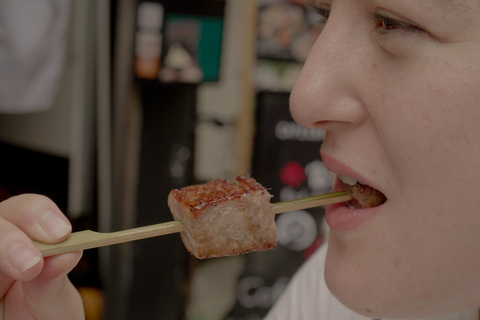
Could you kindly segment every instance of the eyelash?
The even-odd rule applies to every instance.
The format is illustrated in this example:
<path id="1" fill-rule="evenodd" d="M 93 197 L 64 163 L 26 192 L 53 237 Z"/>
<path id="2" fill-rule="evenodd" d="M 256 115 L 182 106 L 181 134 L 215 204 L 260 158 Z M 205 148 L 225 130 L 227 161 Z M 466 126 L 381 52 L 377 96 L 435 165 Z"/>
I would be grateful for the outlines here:
<path id="1" fill-rule="evenodd" d="M 314 7 L 313 10 L 324 19 L 327 21 L 330 15 L 330 9 L 328 9 L 321 7 Z"/>
<path id="2" fill-rule="evenodd" d="M 419 27 L 406 22 L 401 21 L 381 14 L 377 12 L 371 13 L 371 18 L 375 31 L 379 33 L 384 34 L 398 30 L 415 33 L 422 33 L 425 31 Z M 315 10 L 323 19 L 328 20 L 330 13 L 330 9 L 322 7 L 316 7 Z"/>
<path id="3" fill-rule="evenodd" d="M 387 16 L 382 15 L 378 13 L 374 13 L 372 16 L 372 21 L 374 21 L 374 27 L 377 32 L 382 33 L 386 33 L 398 30 L 415 33 L 422 33 L 425 31 L 419 27 L 406 22 L 401 21 Z"/>

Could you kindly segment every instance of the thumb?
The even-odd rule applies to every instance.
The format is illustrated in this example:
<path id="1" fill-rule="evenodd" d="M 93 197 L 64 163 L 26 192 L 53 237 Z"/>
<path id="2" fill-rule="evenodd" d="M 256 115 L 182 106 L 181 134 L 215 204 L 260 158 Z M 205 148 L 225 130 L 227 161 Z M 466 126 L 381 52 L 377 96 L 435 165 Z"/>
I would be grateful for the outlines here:
<path id="1" fill-rule="evenodd" d="M 81 251 L 52 257 L 45 258 L 44 267 L 39 275 L 35 279 L 28 281 L 22 283 L 26 302 L 34 319 L 42 320 L 85 319 L 83 304 L 79 294 L 66 275 L 76 266 L 82 255 Z"/>

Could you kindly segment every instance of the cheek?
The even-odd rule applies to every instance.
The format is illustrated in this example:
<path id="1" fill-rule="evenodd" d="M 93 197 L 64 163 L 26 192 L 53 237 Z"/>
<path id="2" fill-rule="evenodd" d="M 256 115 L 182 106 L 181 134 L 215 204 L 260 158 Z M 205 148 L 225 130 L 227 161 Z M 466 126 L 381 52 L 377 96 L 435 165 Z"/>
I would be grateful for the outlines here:
<path id="1" fill-rule="evenodd" d="M 417 82 L 412 81 L 408 88 L 411 94 L 407 96 L 403 95 L 390 99 L 400 102 L 388 111 L 388 118 L 395 121 L 387 120 L 387 111 L 382 116 L 382 121 L 378 122 L 380 138 L 395 172 L 394 191 L 391 198 L 392 212 L 390 216 L 392 229 L 401 229 L 405 238 L 421 239 L 425 245 L 430 244 L 434 251 L 436 242 L 442 243 L 446 237 L 452 243 L 456 243 L 464 236 L 465 243 L 474 242 L 476 237 L 467 236 L 477 234 L 480 229 L 480 205 L 476 200 L 480 192 L 480 89 L 480 79 L 467 85 L 460 81 L 452 81 L 448 83 L 431 81 L 424 85 L 426 79 L 421 79 Z M 473 245 L 479 251 L 480 245 Z"/>
<path id="2" fill-rule="evenodd" d="M 440 234 L 428 241 L 419 237 L 413 239 L 407 235 L 403 238 L 400 233 L 391 236 L 390 229 L 386 228 L 384 234 L 372 232 L 372 236 L 363 235 L 361 239 L 357 239 L 358 246 L 347 244 L 344 238 L 331 234 L 325 274 L 327 284 L 334 295 L 344 304 L 351 309 L 372 318 L 397 318 L 428 317 L 439 314 L 450 313 L 463 308 L 469 308 L 477 306 L 480 299 L 479 287 L 480 279 L 478 272 L 480 265 L 480 260 L 471 252 L 478 252 L 480 247 L 468 245 L 464 248 L 459 248 L 457 243 L 466 240 L 455 237 L 445 241 L 441 238 L 449 238 L 449 234 Z"/>
<path id="3" fill-rule="evenodd" d="M 371 317 L 392 317 L 425 316 L 475 306 L 480 299 L 480 256 L 476 253 L 480 251 L 480 204 L 476 201 L 480 192 L 480 90 L 480 79 L 473 79 L 467 83 L 462 80 L 445 82 L 434 82 L 431 74 L 427 78 L 420 78 L 392 86 L 384 86 L 383 95 L 374 103 L 378 108 L 369 110 L 381 144 L 391 165 L 392 191 L 389 198 L 390 206 L 373 221 L 364 227 L 361 236 L 331 233 L 326 271 L 326 280 L 333 293 L 345 304 L 356 311 Z"/>
<path id="4" fill-rule="evenodd" d="M 385 149 L 394 165 L 401 172 L 398 176 L 405 188 L 412 187 L 412 179 L 425 187 L 432 187 L 432 183 L 451 179 L 455 181 L 462 180 L 464 184 L 469 180 L 480 186 L 480 170 L 476 170 L 480 157 L 480 68 L 477 75 L 468 76 L 461 79 L 451 78 L 445 79 L 441 71 L 420 72 L 418 76 L 404 79 L 400 78 L 392 84 L 385 85 L 383 93 L 377 102 L 379 107 L 372 109 L 371 113 Z M 466 173 L 470 171 L 473 175 L 471 180 Z"/>

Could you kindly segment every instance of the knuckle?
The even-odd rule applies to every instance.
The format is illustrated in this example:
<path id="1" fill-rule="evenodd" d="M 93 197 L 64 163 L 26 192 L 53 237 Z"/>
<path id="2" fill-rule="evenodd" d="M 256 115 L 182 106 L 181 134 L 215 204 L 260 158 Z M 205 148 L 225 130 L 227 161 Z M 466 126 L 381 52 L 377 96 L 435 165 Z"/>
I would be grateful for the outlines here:
<path id="1" fill-rule="evenodd" d="M 56 207 L 52 200 L 45 196 L 36 194 L 26 194 L 17 196 L 15 200 L 22 212 L 25 214 L 33 214 L 40 213 L 46 210 L 47 208 Z"/>

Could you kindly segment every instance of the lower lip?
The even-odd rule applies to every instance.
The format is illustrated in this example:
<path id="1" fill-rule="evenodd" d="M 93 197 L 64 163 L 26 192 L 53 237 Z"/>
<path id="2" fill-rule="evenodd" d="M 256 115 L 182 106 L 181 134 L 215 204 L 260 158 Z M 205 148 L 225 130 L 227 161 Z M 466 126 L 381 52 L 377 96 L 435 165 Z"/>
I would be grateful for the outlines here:
<path id="1" fill-rule="evenodd" d="M 363 209 L 350 209 L 342 203 L 338 203 L 340 204 L 328 205 L 326 208 L 325 217 L 327 222 L 331 229 L 340 232 L 344 232 L 358 228 L 358 227 L 374 217 L 380 212 L 382 206 L 375 207 Z"/>

